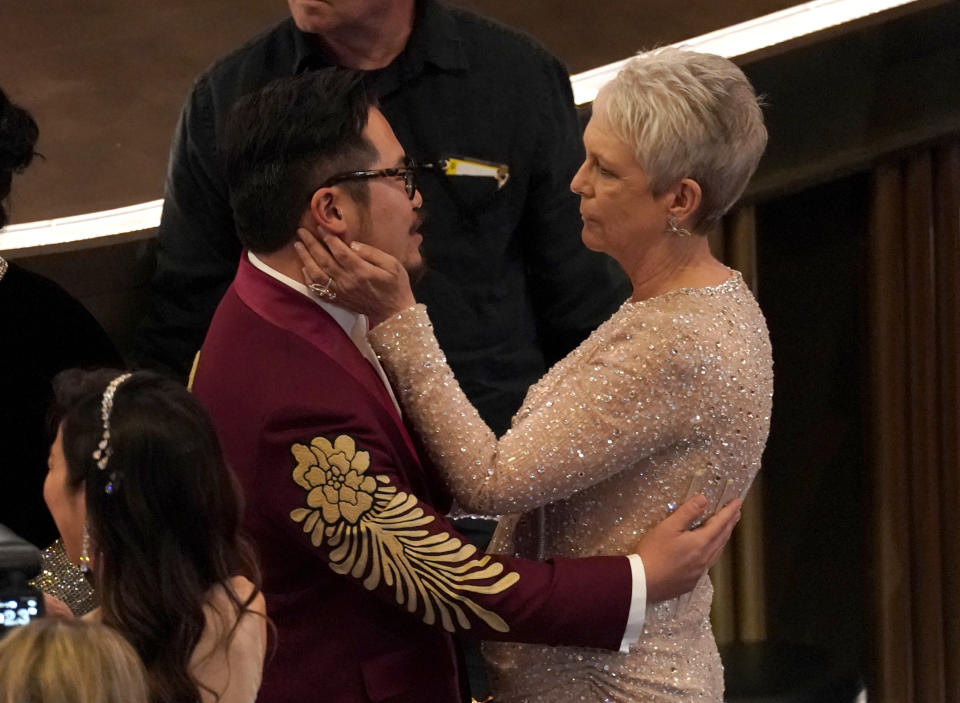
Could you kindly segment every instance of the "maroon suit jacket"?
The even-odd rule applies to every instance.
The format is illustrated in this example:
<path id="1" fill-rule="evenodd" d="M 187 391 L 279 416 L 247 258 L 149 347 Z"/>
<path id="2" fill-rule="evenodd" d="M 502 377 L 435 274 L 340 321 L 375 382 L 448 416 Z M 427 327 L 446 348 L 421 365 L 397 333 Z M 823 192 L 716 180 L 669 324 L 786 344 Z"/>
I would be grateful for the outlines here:
<path id="1" fill-rule="evenodd" d="M 334 320 L 312 301 L 253 267 L 243 256 L 237 275 L 213 318 L 194 377 L 193 391 L 213 415 L 230 466 L 235 470 L 245 494 L 245 527 L 259 549 L 268 614 L 276 627 L 276 650 L 267 659 L 259 701 L 270 703 L 295 701 L 451 703 L 460 699 L 451 633 L 465 632 L 476 637 L 618 649 L 627 619 L 632 585 L 629 562 L 624 556 L 535 562 L 478 553 L 443 516 L 450 502 L 421 460 L 377 373 Z"/>

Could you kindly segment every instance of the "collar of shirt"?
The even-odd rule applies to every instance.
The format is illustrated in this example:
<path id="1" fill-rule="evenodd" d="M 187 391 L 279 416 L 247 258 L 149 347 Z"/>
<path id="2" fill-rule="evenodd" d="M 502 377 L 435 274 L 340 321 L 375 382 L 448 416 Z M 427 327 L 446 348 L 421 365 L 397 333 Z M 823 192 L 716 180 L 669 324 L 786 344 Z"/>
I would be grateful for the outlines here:
<path id="1" fill-rule="evenodd" d="M 370 73 L 377 74 L 399 66 L 404 79 L 418 75 L 425 63 L 430 63 L 443 70 L 452 72 L 469 69 L 469 64 L 452 11 L 432 0 L 420 0 L 417 4 L 414 26 L 409 40 L 404 50 L 390 66 Z M 293 71 L 297 75 L 307 70 L 315 70 L 335 65 L 335 61 L 323 43 L 316 35 L 300 31 L 291 19 L 294 47 L 294 60 Z"/>
<path id="2" fill-rule="evenodd" d="M 273 269 L 258 258 L 253 252 L 247 251 L 247 258 L 253 266 L 276 280 L 308 297 L 327 312 L 347 334 L 354 342 L 354 331 L 360 323 L 364 329 L 368 328 L 365 316 L 353 312 L 347 309 L 322 300 L 305 285 Z"/>
<path id="3" fill-rule="evenodd" d="M 385 386 L 398 413 L 402 415 L 398 402 L 388 378 L 369 342 L 366 337 L 369 327 L 367 317 L 321 299 L 303 284 L 273 269 L 258 258 L 253 252 L 247 251 L 248 260 L 254 267 L 278 281 L 309 298 L 328 313 L 344 331 L 360 352 L 371 364 Z"/>

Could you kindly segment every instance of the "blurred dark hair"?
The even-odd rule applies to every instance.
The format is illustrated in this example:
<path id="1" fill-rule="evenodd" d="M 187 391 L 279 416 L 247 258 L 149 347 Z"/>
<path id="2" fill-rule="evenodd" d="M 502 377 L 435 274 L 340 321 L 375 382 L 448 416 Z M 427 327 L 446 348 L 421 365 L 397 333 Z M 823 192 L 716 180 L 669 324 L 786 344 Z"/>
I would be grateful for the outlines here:
<path id="1" fill-rule="evenodd" d="M 37 125 L 30 113 L 11 102 L 4 92 L 0 88 L 0 229 L 7 224 L 8 217 L 2 202 L 10 194 L 12 176 L 26 168 L 30 163 L 34 155 L 34 149 L 39 133 Z"/>
<path id="2" fill-rule="evenodd" d="M 226 464 L 211 420 L 199 402 L 179 383 L 149 372 L 136 372 L 117 388 L 110 417 L 110 457 L 106 470 L 100 471 L 92 455 L 102 437 L 101 401 L 105 387 L 122 372 L 110 370 L 91 372 L 72 370 L 57 375 L 54 386 L 70 487 L 86 487 L 87 525 L 97 550 L 94 562 L 104 622 L 120 631 L 136 649 L 146 666 L 152 703 L 201 702 L 198 684 L 189 673 L 189 661 L 206 625 L 203 609 L 212 587 L 223 584 L 240 619 L 259 590 L 259 575 L 250 546 L 240 535 L 242 505 L 238 484 Z M 258 586 L 244 602 L 229 587 L 229 578 L 241 573 Z M 110 494 L 105 491 L 108 479 L 116 486 Z"/>
<path id="3" fill-rule="evenodd" d="M 224 150 L 230 199 L 238 235 L 244 246 L 253 252 L 268 253 L 278 250 L 295 238 L 297 226 L 313 194 L 322 182 L 339 172 L 365 169 L 376 157 L 376 150 L 363 135 L 370 108 L 375 106 L 375 99 L 364 87 L 361 72 L 338 68 L 330 68 L 293 77 L 275 80 L 257 92 L 241 97 L 234 106 L 226 129 Z M 365 205 L 369 197 L 365 182 L 345 182 L 339 185 Z"/>

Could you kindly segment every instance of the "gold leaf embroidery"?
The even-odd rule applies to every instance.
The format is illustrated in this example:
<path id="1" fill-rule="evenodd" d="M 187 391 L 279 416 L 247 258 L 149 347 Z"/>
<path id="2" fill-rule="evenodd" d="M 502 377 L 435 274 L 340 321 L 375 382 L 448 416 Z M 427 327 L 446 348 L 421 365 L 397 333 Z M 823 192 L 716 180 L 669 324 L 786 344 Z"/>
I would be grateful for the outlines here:
<path id="1" fill-rule="evenodd" d="M 415 497 L 397 489 L 387 477 L 367 474 L 370 464 L 369 452 L 358 450 L 352 437 L 340 434 L 333 442 L 323 437 L 314 437 L 308 445 L 297 443 L 290 447 L 296 463 L 291 476 L 306 492 L 306 506 L 292 510 L 290 516 L 310 537 L 313 545 L 319 547 L 326 543 L 330 549 L 329 566 L 336 573 L 361 579 L 365 588 L 372 591 L 382 584 L 394 587 L 397 602 L 412 613 L 422 609 L 424 622 L 431 625 L 439 621 L 448 632 L 472 628 L 467 610 L 495 630 L 508 633 L 510 626 L 498 615 L 477 604 L 469 594 L 499 594 L 520 580 L 516 572 L 504 572 L 503 565 L 446 532 L 432 532 L 427 528 L 435 519 L 420 507 Z"/>

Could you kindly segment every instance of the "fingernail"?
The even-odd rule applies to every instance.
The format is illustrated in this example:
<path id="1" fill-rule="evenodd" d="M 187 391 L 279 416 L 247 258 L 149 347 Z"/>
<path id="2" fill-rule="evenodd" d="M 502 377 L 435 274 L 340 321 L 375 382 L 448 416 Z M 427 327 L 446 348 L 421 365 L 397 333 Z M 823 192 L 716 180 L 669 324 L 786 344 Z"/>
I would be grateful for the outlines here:
<path id="1" fill-rule="evenodd" d="M 359 243 L 354 241 L 350 243 L 350 248 L 356 251 L 359 251 L 360 247 Z"/>
<path id="2" fill-rule="evenodd" d="M 705 496 L 698 494 L 692 498 L 693 503 L 698 509 L 702 509 L 706 508 L 707 504 L 707 500 Z"/>

